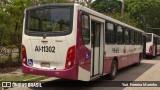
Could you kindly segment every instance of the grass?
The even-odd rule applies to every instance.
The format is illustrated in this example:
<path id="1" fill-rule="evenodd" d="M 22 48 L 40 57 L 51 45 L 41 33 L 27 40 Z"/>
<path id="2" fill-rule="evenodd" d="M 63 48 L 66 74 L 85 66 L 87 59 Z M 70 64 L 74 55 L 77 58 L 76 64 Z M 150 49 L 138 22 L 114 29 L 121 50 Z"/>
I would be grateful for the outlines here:
<path id="1" fill-rule="evenodd" d="M 10 82 L 17 81 L 21 81 L 19 82 L 24 81 L 28 81 L 32 82 L 33 81 L 34 82 L 42 80 L 49 78 L 50 77 L 36 75 L 27 74 L 23 74 L 23 75 L 12 76 L 8 76 L 6 77 L 0 78 L 0 90 L 2 90 L 1 83 L 1 82 L 6 81 L 4 82 L 8 81 Z M 8 90 L 6 89 L 8 88 L 4 89 L 4 90 Z"/>
<path id="2" fill-rule="evenodd" d="M 0 80 L 0 82 L 5 81 L 37 81 L 42 80 L 50 77 L 36 75 L 26 74 L 21 74 L 23 75 L 19 75 L 15 76 L 17 75 L 13 76 L 1 77 Z"/>
<path id="3" fill-rule="evenodd" d="M 8 75 L 4 77 L 0 77 L 0 82 L 5 81 L 36 81 L 48 78 L 50 77 L 36 75 L 28 74 L 22 74 L 20 75 Z M 4 63 L 10 60 L 7 59 L 9 58 L 1 58 L 0 56 L 0 63 Z M 12 58 L 11 62 L 18 62 L 18 59 L 16 58 Z"/>
<path id="4" fill-rule="evenodd" d="M 4 46 L 7 48 L 17 48 L 17 46 L 15 45 L 12 45 L 8 46 Z"/>
<path id="5" fill-rule="evenodd" d="M 8 59 L 10 58 L 5 57 L 7 58 L 1 57 L 0 58 L 0 63 L 4 63 L 10 60 Z M 12 57 L 11 62 L 17 62 L 18 60 L 18 58 L 13 58 Z"/>

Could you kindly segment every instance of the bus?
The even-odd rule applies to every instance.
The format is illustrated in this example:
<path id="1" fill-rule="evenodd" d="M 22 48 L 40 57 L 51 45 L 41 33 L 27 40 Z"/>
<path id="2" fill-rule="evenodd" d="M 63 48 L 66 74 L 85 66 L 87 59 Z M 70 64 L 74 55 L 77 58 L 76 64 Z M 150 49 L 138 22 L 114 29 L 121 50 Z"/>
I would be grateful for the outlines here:
<path id="1" fill-rule="evenodd" d="M 145 32 L 141 30 L 126 24 L 107 16 L 85 7 L 78 4 L 48 4 L 46 5 L 38 6 L 29 8 L 25 10 L 23 29 L 22 42 L 22 69 L 23 73 L 49 76 L 56 77 L 64 79 L 76 80 L 87 81 L 93 80 L 105 75 L 109 76 L 110 79 L 114 79 L 117 73 L 117 70 L 133 64 L 140 64 L 141 59 L 142 60 L 144 48 L 143 36 L 145 35 Z"/>
<path id="2" fill-rule="evenodd" d="M 153 33 L 146 33 L 147 38 L 146 43 L 146 56 L 150 56 L 155 57 L 160 54 L 160 36 L 157 35 Z"/>

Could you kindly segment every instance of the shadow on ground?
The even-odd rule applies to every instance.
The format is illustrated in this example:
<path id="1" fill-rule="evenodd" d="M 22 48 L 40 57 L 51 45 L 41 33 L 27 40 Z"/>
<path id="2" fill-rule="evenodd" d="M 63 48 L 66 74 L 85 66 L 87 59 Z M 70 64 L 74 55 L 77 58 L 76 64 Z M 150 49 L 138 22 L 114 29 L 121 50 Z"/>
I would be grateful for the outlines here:
<path id="1" fill-rule="evenodd" d="M 160 56 L 159 58 L 160 55 L 155 57 L 151 56 L 146 56 L 145 59 L 148 60 L 160 60 Z"/>
<path id="2" fill-rule="evenodd" d="M 42 84 L 43 88 L 31 88 L 29 89 L 38 90 L 98 90 L 96 89 L 103 90 L 116 90 L 117 87 L 122 85 L 121 84 L 121 83 L 127 81 L 134 81 L 136 79 L 149 69 L 155 64 L 145 63 L 140 64 L 142 65 L 137 66 L 133 65 L 125 68 L 118 71 L 118 75 L 117 76 L 114 80 L 110 80 L 106 77 L 108 76 L 104 76 L 96 80 L 87 82 L 79 81 L 67 80 L 63 79 L 59 79 L 52 81 L 47 82 Z M 118 90 L 122 90 L 126 87 L 119 87 Z"/>

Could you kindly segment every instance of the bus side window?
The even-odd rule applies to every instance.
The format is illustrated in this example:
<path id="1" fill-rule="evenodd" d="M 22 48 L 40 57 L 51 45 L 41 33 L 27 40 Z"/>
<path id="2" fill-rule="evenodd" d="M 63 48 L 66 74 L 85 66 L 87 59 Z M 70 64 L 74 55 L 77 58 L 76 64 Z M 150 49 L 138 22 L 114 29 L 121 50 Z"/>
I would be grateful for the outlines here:
<path id="1" fill-rule="evenodd" d="M 84 14 L 82 14 L 81 17 L 81 28 L 83 41 L 85 45 L 90 43 L 90 29 L 89 26 L 90 28 L 89 21 L 89 16 Z"/>
<path id="2" fill-rule="evenodd" d="M 117 26 L 117 35 L 116 39 L 117 37 L 116 41 L 117 39 L 117 44 L 123 44 L 123 40 L 124 42 L 123 37 L 123 28 L 121 26 Z"/>
<path id="3" fill-rule="evenodd" d="M 125 29 L 125 34 L 124 32 L 125 36 L 125 44 L 128 45 L 129 45 L 129 30 L 127 29 Z"/>
<path id="4" fill-rule="evenodd" d="M 138 32 L 138 35 L 139 45 L 142 45 L 143 44 L 142 40 L 143 36 L 142 33 Z"/>
<path id="5" fill-rule="evenodd" d="M 115 42 L 115 36 L 116 38 L 115 34 L 116 35 L 114 27 L 114 24 L 110 23 L 107 22 L 105 26 L 105 42 L 108 44 L 114 44 Z"/>
<path id="6" fill-rule="evenodd" d="M 131 44 L 131 33 L 130 29 L 128 29 L 129 39 L 129 44 Z"/>
<path id="7" fill-rule="evenodd" d="M 139 41 L 138 43 L 139 40 L 138 39 L 138 33 L 139 32 L 135 31 L 134 36 L 134 44 L 137 45 L 138 45 Z"/>
<path id="8" fill-rule="evenodd" d="M 135 37 L 134 32 L 133 30 L 130 30 L 130 37 L 131 35 L 130 39 L 130 43 L 132 46 L 135 42 L 134 41 L 134 35 Z"/>

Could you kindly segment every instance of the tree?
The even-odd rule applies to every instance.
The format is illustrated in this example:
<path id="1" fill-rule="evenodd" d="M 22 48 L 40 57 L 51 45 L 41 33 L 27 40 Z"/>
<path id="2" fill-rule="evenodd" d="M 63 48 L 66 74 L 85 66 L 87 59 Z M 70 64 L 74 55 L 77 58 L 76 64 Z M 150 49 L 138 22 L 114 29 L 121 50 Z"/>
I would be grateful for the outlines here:
<path id="1" fill-rule="evenodd" d="M 30 0 L 3 0 L 1 1 L 0 14 L 0 20 L 1 18 L 0 27 L 0 35 L 1 39 L 0 39 L 4 47 L 5 46 L 12 46 L 12 45 L 16 46 L 19 50 L 20 52 L 21 50 L 21 41 L 23 25 L 22 22 L 23 24 L 23 15 L 25 8 L 29 7 Z M 20 53 L 19 51 L 19 55 L 20 57 Z"/>
<path id="2" fill-rule="evenodd" d="M 104 13 L 113 13 L 117 12 L 120 13 L 121 9 L 121 1 L 117 0 L 98 0 L 94 1 L 91 5 L 92 8 L 99 12 Z"/>
<path id="3" fill-rule="evenodd" d="M 84 0 L 87 5 L 88 9 L 89 7 L 90 9 L 91 5 L 92 0 Z"/>
<path id="4" fill-rule="evenodd" d="M 126 0 L 127 12 L 129 13 L 130 17 L 131 18 L 136 20 L 137 26 L 138 27 L 146 31 L 150 31 L 155 33 L 159 32 L 155 30 L 149 30 L 148 27 L 159 27 L 160 23 L 160 16 L 159 18 L 160 12 L 159 10 L 160 6 L 160 1 L 158 0 Z"/>
<path id="5" fill-rule="evenodd" d="M 9 36 L 8 38 L 9 34 L 9 31 L 7 27 L 6 29 L 7 25 L 9 25 L 9 22 L 7 21 L 11 20 L 9 18 L 10 15 L 5 12 L 5 10 L 6 6 L 5 6 L 8 1 L 4 0 L 2 0 L 0 3 L 0 46 L 3 45 L 7 45 L 9 41 Z"/>
<path id="6" fill-rule="evenodd" d="M 58 3 L 69 3 L 71 1 L 69 0 L 39 0 L 38 2 L 40 5 L 45 4 Z"/>

